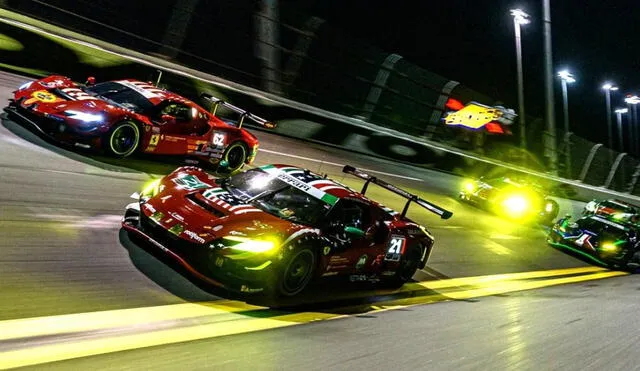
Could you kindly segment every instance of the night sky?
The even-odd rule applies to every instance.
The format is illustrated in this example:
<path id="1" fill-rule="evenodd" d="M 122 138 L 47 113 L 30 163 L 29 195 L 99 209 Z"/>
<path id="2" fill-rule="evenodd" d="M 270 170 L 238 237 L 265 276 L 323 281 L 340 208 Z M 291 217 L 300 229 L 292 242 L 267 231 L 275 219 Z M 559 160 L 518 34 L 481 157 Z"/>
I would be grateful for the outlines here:
<path id="1" fill-rule="evenodd" d="M 525 103 L 528 115 L 544 118 L 542 4 L 541 0 L 489 0 L 413 1 L 319 0 L 305 9 L 327 20 L 331 26 L 390 52 L 398 53 L 407 60 L 446 77 L 459 81 L 476 90 L 505 102 L 513 108 L 517 108 L 515 46 L 513 22 L 508 9 L 519 7 L 531 15 L 532 23 L 523 27 L 523 50 L 525 93 Z M 640 4 L 627 0 L 606 1 L 598 0 L 581 1 L 551 0 L 554 62 L 557 70 L 567 66 L 579 80 L 569 88 L 569 96 L 572 131 L 595 141 L 602 141 L 606 132 L 606 121 L 604 95 L 600 87 L 604 81 L 611 80 L 621 87 L 612 99 L 614 107 L 619 105 L 625 92 L 640 92 L 640 36 L 635 31 L 635 26 L 640 18 Z M 559 80 L 555 79 L 557 125 L 561 127 L 561 97 Z"/>

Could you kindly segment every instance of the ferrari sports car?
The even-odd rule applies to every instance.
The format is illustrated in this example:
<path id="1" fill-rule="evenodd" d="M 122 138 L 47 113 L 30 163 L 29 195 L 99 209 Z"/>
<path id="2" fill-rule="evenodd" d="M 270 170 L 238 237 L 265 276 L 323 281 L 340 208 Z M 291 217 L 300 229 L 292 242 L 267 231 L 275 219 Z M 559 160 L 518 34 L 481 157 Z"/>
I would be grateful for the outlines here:
<path id="1" fill-rule="evenodd" d="M 570 250 L 586 256 L 600 264 L 623 269 L 635 269 L 640 267 L 640 243 L 638 239 L 640 227 L 640 216 L 635 213 L 619 213 L 608 215 L 598 215 L 594 214 L 582 217 L 572 222 L 570 216 L 559 219 L 554 225 L 548 235 L 547 242 L 553 246 Z"/>
<path id="2" fill-rule="evenodd" d="M 211 96 L 204 96 L 213 103 L 213 114 L 193 102 L 149 83 L 130 79 L 111 81 L 94 84 L 95 79 L 90 78 L 85 85 L 76 84 L 67 77 L 53 75 L 40 80 L 25 83 L 14 92 L 14 97 L 5 111 L 33 125 L 42 133 L 60 142 L 84 148 L 101 149 L 117 157 L 126 157 L 138 151 L 151 154 L 184 156 L 215 165 L 222 165 L 232 171 L 238 170 L 245 164 L 251 164 L 257 154 L 258 139 L 242 127 L 243 120 L 249 119 L 265 127 L 274 128 L 274 124 Z M 240 114 L 240 120 L 236 123 L 224 121 L 214 114 L 220 104 Z"/>
<path id="3" fill-rule="evenodd" d="M 150 184 L 139 194 L 131 195 L 139 200 L 127 206 L 122 224 L 133 240 L 158 248 L 173 258 L 201 280 L 236 292 L 253 293 L 261 292 L 278 297 L 295 295 L 303 291 L 311 280 L 331 276 L 345 276 L 352 281 L 367 281 L 397 288 L 412 278 L 416 270 L 425 267 L 435 240 L 427 229 L 405 217 L 409 206 L 413 202 L 448 220 L 452 213 L 418 197 L 350 166 L 345 166 L 343 171 L 366 181 L 360 193 L 306 169 L 283 165 L 268 165 L 248 170 L 226 178 L 215 178 L 197 167 L 180 167 L 167 176 Z M 366 197 L 365 192 L 371 182 L 408 199 L 403 211 L 398 213 Z"/>
<path id="4" fill-rule="evenodd" d="M 640 209 L 636 206 L 620 200 L 614 199 L 610 199 L 602 201 L 593 200 L 586 204 L 582 212 L 583 216 L 596 215 L 609 216 L 625 214 L 640 214 Z"/>
<path id="5" fill-rule="evenodd" d="M 506 177 L 487 180 L 481 179 L 466 181 L 459 193 L 459 199 L 489 210 L 497 214 L 513 220 L 532 221 L 544 224 L 549 224 L 557 217 L 559 210 L 558 203 L 544 195 L 543 190 L 538 186 Z"/>

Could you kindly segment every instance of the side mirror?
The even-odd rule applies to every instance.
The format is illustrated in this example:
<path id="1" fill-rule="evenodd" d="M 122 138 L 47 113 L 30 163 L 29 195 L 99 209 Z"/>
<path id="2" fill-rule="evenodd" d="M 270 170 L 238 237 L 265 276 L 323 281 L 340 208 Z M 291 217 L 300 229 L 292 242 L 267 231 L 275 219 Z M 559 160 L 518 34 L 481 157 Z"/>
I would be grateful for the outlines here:
<path id="1" fill-rule="evenodd" d="M 94 85 L 96 81 L 95 77 L 91 76 L 89 76 L 86 81 L 85 84 L 86 86 L 90 86 Z"/>
<path id="2" fill-rule="evenodd" d="M 176 121 L 176 117 L 171 115 L 166 114 L 162 114 L 161 117 L 161 121 L 162 121 L 166 123 L 173 123 Z"/>
<path id="3" fill-rule="evenodd" d="M 344 228 L 344 232 L 355 237 L 359 237 L 360 238 L 365 236 L 365 232 L 362 230 L 361 229 L 349 226 L 348 226 Z"/>

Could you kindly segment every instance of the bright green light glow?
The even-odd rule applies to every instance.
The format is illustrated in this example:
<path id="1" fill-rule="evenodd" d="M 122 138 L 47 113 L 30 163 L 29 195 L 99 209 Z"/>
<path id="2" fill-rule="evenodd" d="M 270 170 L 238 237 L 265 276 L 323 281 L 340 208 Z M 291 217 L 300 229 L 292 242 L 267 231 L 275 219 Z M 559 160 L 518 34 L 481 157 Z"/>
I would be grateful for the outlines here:
<path id="1" fill-rule="evenodd" d="M 465 181 L 464 188 L 465 190 L 470 193 L 474 192 L 476 187 L 474 183 L 471 181 L 467 181 L 466 183 Z"/>
<path id="2" fill-rule="evenodd" d="M 513 216 L 523 215 L 529 208 L 529 202 L 527 198 L 522 195 L 513 195 L 508 197 L 503 201 L 503 205 L 508 213 Z"/>
<path id="3" fill-rule="evenodd" d="M 232 241 L 239 242 L 239 243 L 229 247 L 233 248 L 231 249 L 237 250 L 258 253 L 262 253 L 267 252 L 274 249 L 277 245 L 274 241 L 264 240 L 257 240 L 244 237 L 232 236 L 225 236 L 224 239 Z"/>
<path id="4" fill-rule="evenodd" d="M 161 183 L 161 179 L 155 179 L 146 184 L 142 191 L 142 195 L 147 197 L 151 197 L 155 196 L 158 192 L 160 183 Z"/>

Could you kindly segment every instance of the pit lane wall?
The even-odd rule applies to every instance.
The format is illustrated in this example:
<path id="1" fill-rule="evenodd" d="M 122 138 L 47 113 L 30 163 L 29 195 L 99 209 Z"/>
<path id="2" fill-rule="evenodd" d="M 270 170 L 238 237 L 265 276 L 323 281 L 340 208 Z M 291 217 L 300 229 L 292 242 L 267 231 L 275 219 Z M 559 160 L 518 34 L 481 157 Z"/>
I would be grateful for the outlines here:
<path id="1" fill-rule="evenodd" d="M 155 81 L 159 70 L 163 70 L 162 83 L 178 93 L 196 99 L 202 91 L 215 95 L 279 123 L 276 133 L 284 135 L 435 169 L 451 172 L 469 177 L 500 175 L 518 169 L 508 164 L 490 159 L 391 129 L 374 125 L 360 118 L 348 117 L 290 100 L 176 64 L 157 57 L 147 55 L 96 40 L 10 12 L 0 8 L 0 67 L 36 77 L 54 73 L 67 75 L 77 81 L 84 81 L 87 76 L 95 76 L 98 81 L 126 77 Z M 545 183 L 559 196 L 587 200 L 609 191 L 596 187 L 585 186 L 577 182 L 568 181 L 523 169 L 519 169 Z M 632 200 L 640 200 L 632 194 L 615 193 L 621 198 Z"/>

